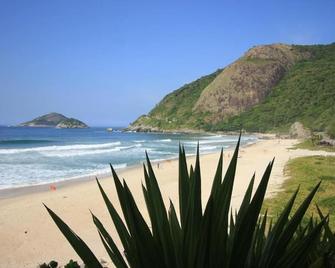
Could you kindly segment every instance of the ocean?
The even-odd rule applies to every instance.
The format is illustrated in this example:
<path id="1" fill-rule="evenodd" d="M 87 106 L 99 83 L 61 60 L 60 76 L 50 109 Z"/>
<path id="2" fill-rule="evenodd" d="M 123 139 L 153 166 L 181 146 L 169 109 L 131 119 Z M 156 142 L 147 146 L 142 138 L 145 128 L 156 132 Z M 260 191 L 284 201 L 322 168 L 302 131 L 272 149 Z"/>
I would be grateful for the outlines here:
<path id="1" fill-rule="evenodd" d="M 199 141 L 201 154 L 208 153 L 230 148 L 235 146 L 238 136 L 230 135 L 206 135 L 202 134 L 158 133 L 123 132 L 117 128 L 113 128 L 113 132 L 109 132 L 104 128 L 95 127 L 84 129 L 25 128 L 20 127 L 0 127 L 0 189 L 4 189 L 43 184 L 87 176 L 105 174 L 110 172 L 109 163 L 113 165 L 116 169 L 120 169 L 143 163 L 146 150 L 152 161 L 157 161 L 176 158 L 178 154 L 178 146 L 181 142 L 184 146 L 188 155 L 194 155 Z M 242 136 L 242 145 L 250 144 L 258 141 L 256 136 Z"/>

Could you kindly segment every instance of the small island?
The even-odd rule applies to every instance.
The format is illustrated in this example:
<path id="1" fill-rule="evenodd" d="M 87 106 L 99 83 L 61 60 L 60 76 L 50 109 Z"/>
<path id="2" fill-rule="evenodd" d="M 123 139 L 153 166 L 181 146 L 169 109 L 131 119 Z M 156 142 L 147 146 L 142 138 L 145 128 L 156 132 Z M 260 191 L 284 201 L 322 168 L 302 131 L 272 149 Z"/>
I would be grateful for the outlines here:
<path id="1" fill-rule="evenodd" d="M 41 127 L 62 128 L 88 128 L 88 125 L 87 125 L 83 122 L 77 119 L 71 118 L 69 118 L 61 114 L 57 113 L 50 113 L 36 118 L 30 121 L 19 124 L 20 127 Z"/>

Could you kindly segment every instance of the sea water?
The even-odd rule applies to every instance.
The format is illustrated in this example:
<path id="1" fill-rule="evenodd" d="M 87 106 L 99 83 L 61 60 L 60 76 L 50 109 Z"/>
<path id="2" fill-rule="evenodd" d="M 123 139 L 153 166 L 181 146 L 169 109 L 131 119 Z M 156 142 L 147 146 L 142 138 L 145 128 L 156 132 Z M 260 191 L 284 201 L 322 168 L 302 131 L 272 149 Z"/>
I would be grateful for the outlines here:
<path id="1" fill-rule="evenodd" d="M 104 128 L 95 127 L 84 129 L 25 128 L 21 127 L 0 127 L 0 189 L 42 184 L 86 176 L 104 174 L 110 172 L 109 163 L 119 169 L 143 163 L 146 151 L 152 161 L 159 161 L 178 157 L 178 146 L 181 142 L 184 146 L 188 155 L 195 154 L 197 143 L 200 143 L 200 152 L 204 154 L 234 147 L 238 137 L 233 135 L 206 135 L 202 134 L 156 133 L 123 132 L 115 127 L 111 133 Z M 253 143 L 257 141 L 257 136 L 242 136 L 242 145 Z"/>

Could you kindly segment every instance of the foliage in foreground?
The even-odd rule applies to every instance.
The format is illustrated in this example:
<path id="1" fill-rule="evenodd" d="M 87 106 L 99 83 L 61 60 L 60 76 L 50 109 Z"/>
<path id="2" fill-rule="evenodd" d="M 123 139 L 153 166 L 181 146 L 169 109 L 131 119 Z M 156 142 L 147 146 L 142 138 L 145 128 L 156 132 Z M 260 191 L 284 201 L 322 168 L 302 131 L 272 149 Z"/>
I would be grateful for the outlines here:
<path id="1" fill-rule="evenodd" d="M 300 194 L 297 196 L 296 203 L 301 203 L 304 197 L 317 182 L 321 180 L 322 183 L 314 199 L 322 211 L 331 215 L 335 215 L 335 157 L 329 156 L 309 156 L 305 157 L 301 157 L 290 160 L 285 167 L 285 174 L 292 179 L 286 179 L 282 186 L 282 190 L 277 193 L 273 198 L 266 199 L 264 205 L 263 204 L 264 209 L 268 208 L 268 216 L 275 216 L 281 212 L 289 198 L 296 189 L 296 188 L 300 186 Z M 307 210 L 307 215 L 317 215 L 318 213 L 314 205 Z M 329 218 L 329 224 L 334 230 L 335 226 L 335 216 Z M 297 209 L 297 205 L 294 205 L 293 210 Z"/>
<path id="2" fill-rule="evenodd" d="M 39 264 L 39 268 L 59 268 L 58 263 L 56 261 L 53 261 L 49 262 L 49 264 L 44 263 L 40 265 Z M 70 260 L 69 263 L 64 266 L 64 268 L 80 268 L 80 266 L 76 261 Z"/>
<path id="3" fill-rule="evenodd" d="M 224 177 L 222 176 L 223 160 L 222 152 L 219 160 L 210 195 L 203 211 L 202 209 L 199 149 L 197 153 L 195 166 L 188 171 L 184 147 L 180 147 L 179 158 L 179 216 L 172 202 L 167 212 L 153 169 L 147 156 L 147 164 L 144 168 L 145 183 L 142 187 L 150 219 L 150 225 L 146 222 L 138 208 L 126 182 L 121 182 L 112 166 L 112 172 L 124 220 L 107 197 L 98 180 L 97 183 L 123 246 L 123 252 L 118 249 L 113 239 L 98 218 L 91 214 L 102 242 L 106 250 L 116 267 L 273 267 L 324 267 L 331 259 L 331 253 L 335 251 L 334 236 L 330 230 L 322 232 L 323 226 L 327 226 L 328 216 L 324 217 L 320 211 L 321 220 L 317 222 L 313 217 L 306 226 L 301 225 L 303 217 L 320 184 L 316 185 L 299 206 L 295 213 L 289 216 L 299 190 L 295 191 L 280 214 L 276 222 L 268 222 L 267 212 L 261 216 L 261 210 L 272 167 L 273 161 L 269 163 L 254 194 L 253 193 L 254 176 L 252 177 L 239 210 L 233 213 L 230 208 L 240 141 L 238 141 L 234 154 Z M 54 221 L 85 264 L 89 267 L 102 267 L 97 258 L 83 241 L 53 211 L 46 207 Z"/>

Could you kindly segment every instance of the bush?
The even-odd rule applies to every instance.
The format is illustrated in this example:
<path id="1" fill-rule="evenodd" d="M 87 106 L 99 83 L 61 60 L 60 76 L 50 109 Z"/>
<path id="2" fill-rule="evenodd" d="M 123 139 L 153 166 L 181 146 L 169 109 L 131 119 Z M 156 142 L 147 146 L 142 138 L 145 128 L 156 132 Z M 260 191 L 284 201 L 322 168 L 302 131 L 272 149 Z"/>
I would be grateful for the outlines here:
<path id="1" fill-rule="evenodd" d="M 70 260 L 70 262 L 63 267 L 65 268 L 80 268 L 80 266 L 76 261 Z"/>
<path id="2" fill-rule="evenodd" d="M 223 158 L 222 152 L 219 160 L 210 195 L 203 212 L 202 207 L 200 161 L 198 147 L 195 166 L 188 169 L 184 147 L 179 148 L 179 217 L 177 214 L 173 202 L 167 211 L 154 173 L 148 156 L 144 170 L 145 184 L 142 188 L 150 218 L 150 225 L 146 222 L 138 208 L 125 180 L 121 182 L 112 166 L 111 168 L 124 219 L 120 216 L 102 188 L 97 179 L 97 183 L 123 246 L 124 251 L 120 251 L 112 238 L 97 217 L 92 216 L 102 242 L 113 263 L 118 267 L 253 267 L 307 267 L 312 265 L 316 267 L 329 261 L 330 252 L 334 252 L 335 245 L 326 241 L 335 240 L 331 231 L 322 233 L 323 225 L 327 226 L 327 218 L 320 213 L 321 221 L 311 218 L 307 226 L 302 225 L 302 219 L 320 183 L 314 188 L 290 218 L 291 212 L 298 190 L 293 194 L 276 222 L 270 222 L 266 214 L 261 216 L 261 210 L 271 171 L 273 164 L 273 160 L 269 163 L 253 196 L 254 176 L 252 177 L 239 210 L 233 213 L 230 208 L 240 141 L 238 141 L 234 154 L 224 177 L 222 176 Z M 77 253 L 88 267 L 102 267 L 97 258 L 83 241 L 50 209 L 46 207 L 51 217 Z"/>
<path id="3" fill-rule="evenodd" d="M 333 120 L 329 125 L 327 128 L 327 132 L 326 130 L 327 134 L 331 137 L 329 138 L 335 139 L 335 120 Z"/>
<path id="4" fill-rule="evenodd" d="M 58 263 L 56 261 L 52 261 L 50 262 L 49 263 L 49 264 L 44 263 L 40 265 L 39 264 L 39 268 L 56 268 L 58 267 Z"/>

